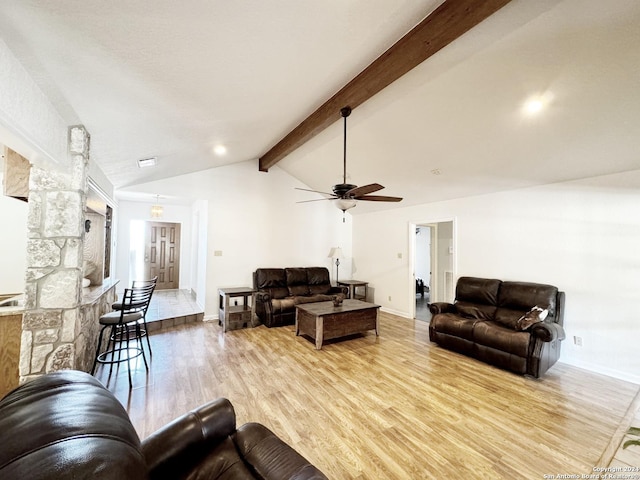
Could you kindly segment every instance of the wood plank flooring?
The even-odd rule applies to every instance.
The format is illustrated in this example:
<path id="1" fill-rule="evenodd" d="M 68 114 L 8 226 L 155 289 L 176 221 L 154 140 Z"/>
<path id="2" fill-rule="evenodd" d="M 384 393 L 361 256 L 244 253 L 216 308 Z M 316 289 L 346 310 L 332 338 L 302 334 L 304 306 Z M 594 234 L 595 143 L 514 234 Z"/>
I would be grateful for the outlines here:
<path id="1" fill-rule="evenodd" d="M 622 430 L 640 386 L 558 363 L 540 380 L 518 376 L 446 350 L 428 342 L 428 323 L 405 319 L 380 312 L 380 337 L 371 332 L 343 341 L 328 342 L 319 352 L 308 338 L 294 336 L 294 326 L 269 329 L 263 326 L 223 333 L 217 322 L 196 323 L 156 332 L 151 337 L 153 354 L 148 375 L 140 359 L 135 366 L 134 389 L 129 393 L 126 366 L 107 379 L 108 367 L 98 371 L 96 376 L 124 403 L 141 438 L 191 409 L 216 397 L 228 397 L 235 407 L 238 425 L 250 421 L 262 422 L 333 479 L 405 479 L 448 478 L 537 479 L 546 474 L 591 474 L 594 466 L 607 466 L 616 450 L 609 443 Z"/>

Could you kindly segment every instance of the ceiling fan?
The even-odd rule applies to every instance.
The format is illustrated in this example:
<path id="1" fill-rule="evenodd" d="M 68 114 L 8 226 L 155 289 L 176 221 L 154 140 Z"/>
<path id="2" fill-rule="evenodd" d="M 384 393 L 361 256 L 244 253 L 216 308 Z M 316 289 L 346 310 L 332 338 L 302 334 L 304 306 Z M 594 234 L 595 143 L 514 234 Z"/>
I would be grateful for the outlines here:
<path id="1" fill-rule="evenodd" d="M 340 109 L 341 115 L 344 119 L 344 141 L 343 180 L 343 184 L 337 184 L 332 187 L 332 193 L 322 192 L 308 189 L 296 188 L 299 190 L 308 191 L 328 196 L 326 198 L 302 201 L 296 203 L 302 203 L 326 200 L 337 200 L 337 207 L 344 212 L 347 210 L 356 206 L 357 201 L 400 202 L 402 198 L 398 197 L 375 195 L 368 195 L 383 189 L 384 187 L 377 183 L 370 184 L 359 187 L 355 185 L 346 183 L 346 147 L 347 125 L 347 117 L 351 114 L 352 108 L 347 106 Z"/>

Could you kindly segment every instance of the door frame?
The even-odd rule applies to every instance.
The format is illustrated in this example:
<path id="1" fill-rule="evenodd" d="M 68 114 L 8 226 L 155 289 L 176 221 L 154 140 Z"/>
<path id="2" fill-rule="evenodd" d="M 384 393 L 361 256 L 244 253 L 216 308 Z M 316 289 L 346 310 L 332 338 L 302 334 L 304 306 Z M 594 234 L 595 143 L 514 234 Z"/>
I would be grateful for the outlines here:
<path id="1" fill-rule="evenodd" d="M 409 222 L 409 259 L 410 259 L 408 284 L 410 295 L 410 312 L 411 318 L 416 319 L 415 282 L 415 278 L 417 233 L 416 232 L 417 227 L 431 227 L 431 232 L 432 236 L 430 249 L 431 261 L 431 287 L 430 297 L 432 301 L 439 293 L 437 289 L 437 277 L 441 272 L 436 253 L 438 246 L 438 225 L 444 223 L 452 223 L 452 271 L 454 279 L 457 278 L 457 224 L 456 217 L 442 218 L 434 220 L 418 221 Z"/>

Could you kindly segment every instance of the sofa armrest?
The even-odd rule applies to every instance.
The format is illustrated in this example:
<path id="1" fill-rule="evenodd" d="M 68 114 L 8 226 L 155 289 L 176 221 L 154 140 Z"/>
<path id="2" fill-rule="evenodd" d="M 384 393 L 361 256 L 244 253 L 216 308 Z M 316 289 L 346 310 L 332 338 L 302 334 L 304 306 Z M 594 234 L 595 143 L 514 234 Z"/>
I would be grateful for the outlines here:
<path id="1" fill-rule="evenodd" d="M 270 303 L 271 298 L 269 294 L 270 293 L 259 291 L 255 293 L 255 298 L 256 302 L 261 303 Z"/>
<path id="2" fill-rule="evenodd" d="M 450 303 L 444 302 L 436 302 L 428 304 L 430 313 L 433 315 L 441 313 L 456 313 L 456 309 L 454 305 Z"/>
<path id="3" fill-rule="evenodd" d="M 531 334 L 535 337 L 545 342 L 551 342 L 557 340 L 564 340 L 566 336 L 564 329 L 562 326 L 556 323 L 539 322 L 533 325 L 531 330 Z"/>
<path id="4" fill-rule="evenodd" d="M 244 461 L 249 464 L 256 473 L 258 478 L 269 480 L 285 479 L 304 480 L 328 480 L 325 475 L 289 445 L 282 440 L 266 427 L 258 423 L 250 422 L 238 428 L 234 439 L 238 450 Z"/>
<path id="5" fill-rule="evenodd" d="M 226 439 L 236 431 L 236 425 L 235 412 L 231 403 L 226 398 L 219 398 L 204 405 L 176 419 L 151 435 L 142 442 L 142 449 L 149 471 L 149 479 L 179 478 L 198 460 L 197 456 L 199 452 L 211 450 L 218 444 Z"/>
<path id="6" fill-rule="evenodd" d="M 259 317 L 263 311 L 267 318 L 271 318 L 273 313 L 273 308 L 271 300 L 271 295 L 268 293 L 259 291 L 255 293 L 256 311 L 258 313 Z"/>

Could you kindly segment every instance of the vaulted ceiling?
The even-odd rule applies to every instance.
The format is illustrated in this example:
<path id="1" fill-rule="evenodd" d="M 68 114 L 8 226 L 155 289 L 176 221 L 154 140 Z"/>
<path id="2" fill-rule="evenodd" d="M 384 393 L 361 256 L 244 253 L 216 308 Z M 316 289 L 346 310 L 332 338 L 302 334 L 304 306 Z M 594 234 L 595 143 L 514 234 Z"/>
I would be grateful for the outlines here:
<path id="1" fill-rule="evenodd" d="M 83 123 L 92 134 L 92 158 L 117 188 L 130 191 L 141 183 L 260 157 L 443 2 L 438 0 L 262 1 L 189 0 L 184 2 L 68 0 L 5 0 L 0 3 L 0 36 L 70 124 Z M 382 194 L 404 196 L 402 204 L 361 204 L 355 213 L 631 170 L 640 168 L 640 2 L 633 0 L 514 0 L 354 110 L 349 120 L 348 181 L 360 185 L 376 182 L 386 185 Z M 342 176 L 342 123 L 337 120 L 276 164 L 315 190 L 328 191 Z M 526 100 L 536 96 L 543 108 L 535 114 L 523 111 Z M 158 157 L 155 169 L 138 169 L 136 159 Z M 214 153 L 217 145 L 226 147 L 226 154 Z M 301 201 L 314 194 L 300 193 Z"/>

